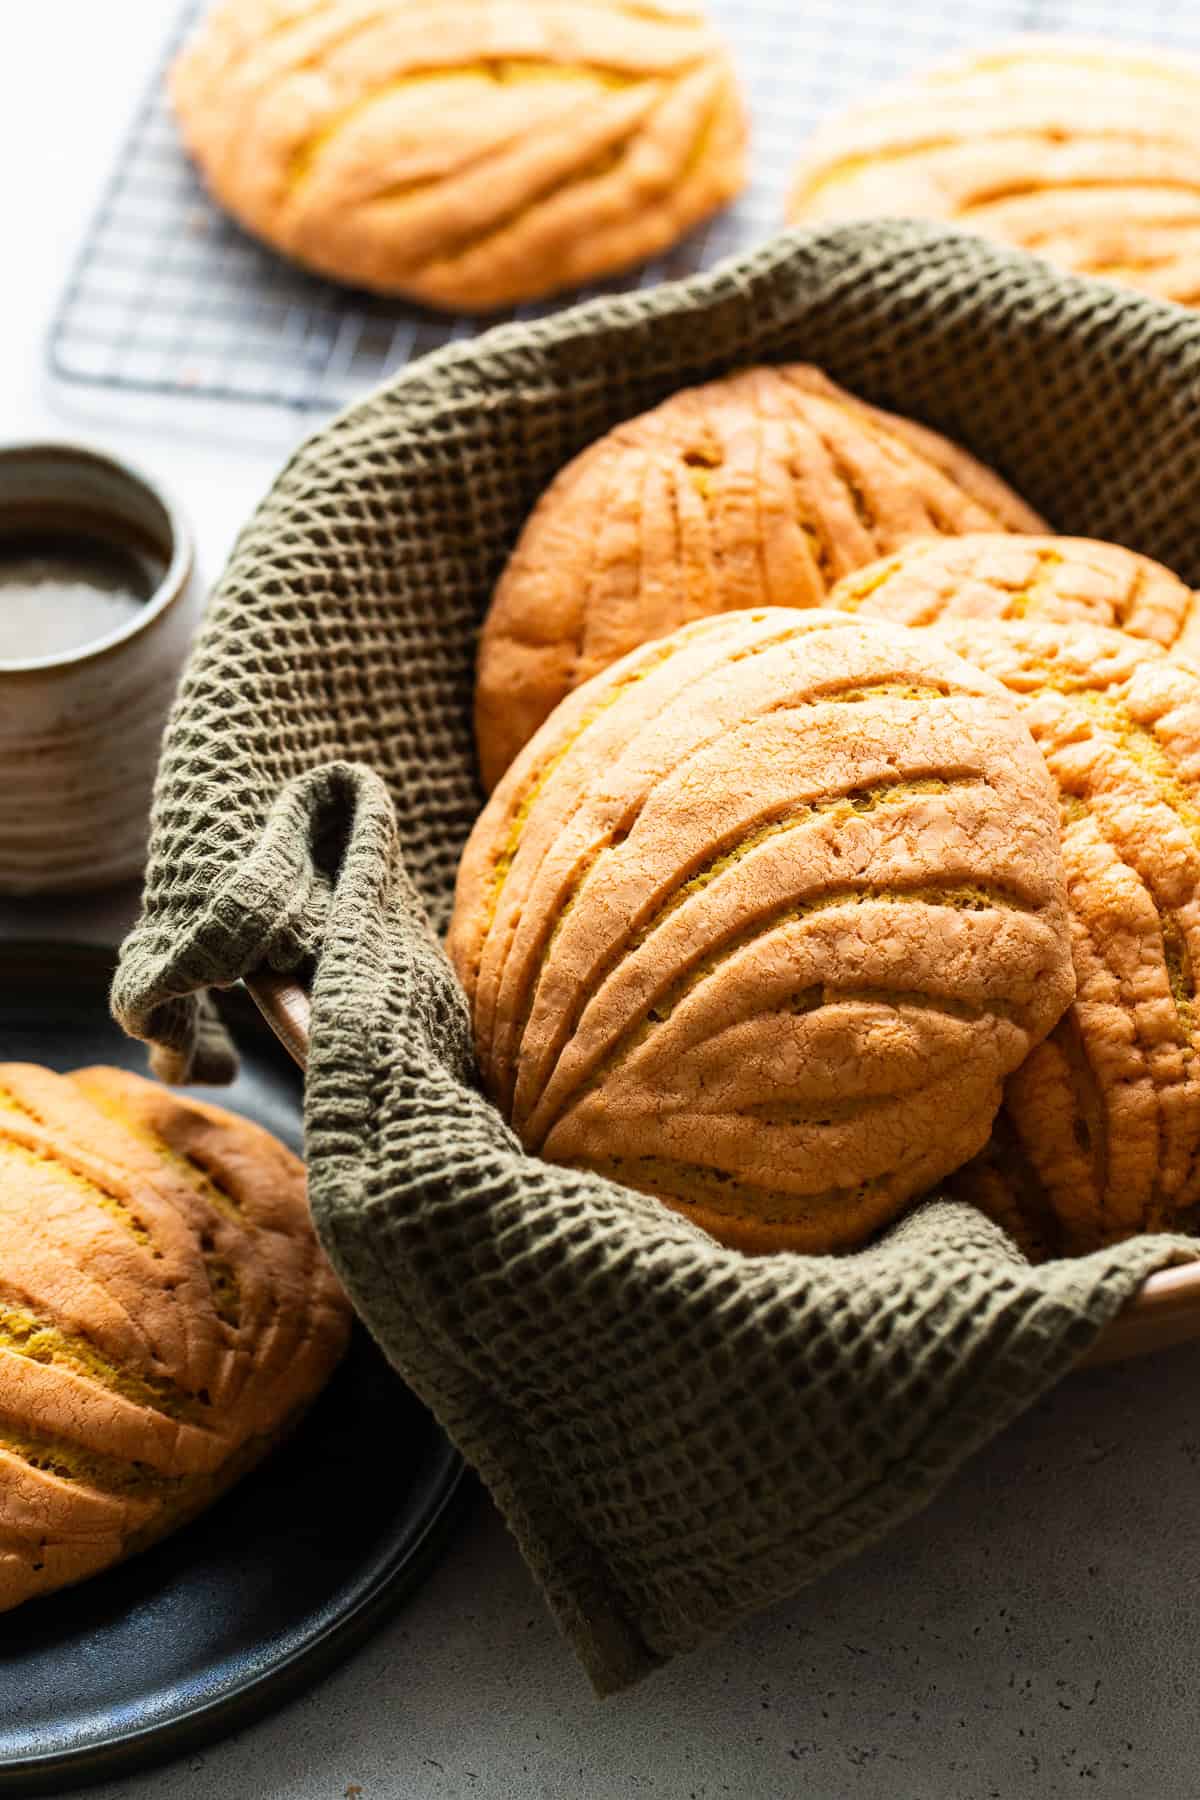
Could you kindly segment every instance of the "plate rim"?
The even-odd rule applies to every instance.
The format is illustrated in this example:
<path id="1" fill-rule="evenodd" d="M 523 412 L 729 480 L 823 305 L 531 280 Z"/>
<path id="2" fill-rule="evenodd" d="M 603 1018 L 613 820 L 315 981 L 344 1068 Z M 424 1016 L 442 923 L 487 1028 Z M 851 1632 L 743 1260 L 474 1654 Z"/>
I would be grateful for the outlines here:
<path id="1" fill-rule="evenodd" d="M 421 1584 L 471 1492 L 470 1473 L 460 1453 L 437 1425 L 431 1505 L 414 1537 L 392 1547 L 353 1605 L 299 1643 L 267 1670 L 244 1676 L 220 1694 L 155 1723 L 124 1730 L 86 1744 L 0 1762 L 0 1793 L 61 1793 L 66 1785 L 85 1787 L 126 1774 L 142 1774 L 203 1745 L 214 1747 L 294 1699 L 345 1662 L 348 1652 L 364 1644 L 389 1619 L 395 1602 Z"/>

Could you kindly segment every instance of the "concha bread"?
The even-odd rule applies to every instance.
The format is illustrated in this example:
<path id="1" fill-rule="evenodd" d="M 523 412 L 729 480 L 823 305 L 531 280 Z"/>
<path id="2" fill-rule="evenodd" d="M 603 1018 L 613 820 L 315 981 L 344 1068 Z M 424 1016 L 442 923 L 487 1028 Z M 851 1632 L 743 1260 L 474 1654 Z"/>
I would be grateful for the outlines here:
<path id="1" fill-rule="evenodd" d="M 526 525 L 497 587 L 482 633 L 478 665 L 476 731 L 483 784 L 490 790 L 524 743 L 568 692 L 637 646 L 702 616 L 766 605 L 820 607 L 839 579 L 916 538 L 972 532 L 1045 532 L 1045 524 L 1001 480 L 944 438 L 904 418 L 870 407 L 807 364 L 755 368 L 675 394 L 657 408 L 621 424 L 567 465 L 550 485 Z"/>
<path id="2" fill-rule="evenodd" d="M 1058 786 L 1077 996 L 1062 1021 L 1007 1081 L 1003 1123 L 984 1160 L 962 1173 L 961 1184 L 987 1210 L 1023 1217 L 1038 1245 L 1076 1253 L 1141 1231 L 1185 1226 L 1200 1201 L 1200 1012 L 1195 995 L 1200 943 L 1200 672 L 1118 632 L 1074 625 L 947 622 L 937 634 L 1010 688 Z"/>
<path id="3" fill-rule="evenodd" d="M 340 280 L 451 310 L 491 309 L 574 286 L 655 255 L 733 197 L 744 183 L 746 127 L 728 51 L 698 8 L 681 0 L 217 0 L 173 67 L 170 88 L 183 136 L 214 196 L 248 229 L 305 265 Z"/>
<path id="4" fill-rule="evenodd" d="M 973 51 L 874 94 L 821 127 L 804 153 L 789 206 L 789 221 L 807 224 L 885 216 L 940 220 L 1038 255 L 1076 273 L 1109 279 L 1166 299 L 1196 305 L 1200 293 L 1200 58 L 1157 47 L 1037 34 Z"/>
<path id="5" fill-rule="evenodd" d="M 308 1214 L 303 1165 L 267 1132 L 222 1110 L 175 1096 L 133 1074 L 97 1067 L 63 1077 L 31 1064 L 0 1064 L 0 1610 L 96 1573 L 162 1536 L 207 1505 L 274 1445 L 318 1393 L 343 1352 L 350 1309 L 317 1243 Z"/>
<path id="6" fill-rule="evenodd" d="M 1073 991 L 1053 786 L 1015 705 L 998 684 L 949 653 L 935 636 L 819 611 L 773 609 L 709 618 L 638 650 L 570 695 L 520 755 L 481 816 L 462 861 L 448 946 L 469 998 L 483 1083 L 528 1150 L 659 1196 L 728 1244 L 750 1249 L 840 1250 L 859 1243 L 985 1143 L 1006 1077 L 1059 1018 Z"/>

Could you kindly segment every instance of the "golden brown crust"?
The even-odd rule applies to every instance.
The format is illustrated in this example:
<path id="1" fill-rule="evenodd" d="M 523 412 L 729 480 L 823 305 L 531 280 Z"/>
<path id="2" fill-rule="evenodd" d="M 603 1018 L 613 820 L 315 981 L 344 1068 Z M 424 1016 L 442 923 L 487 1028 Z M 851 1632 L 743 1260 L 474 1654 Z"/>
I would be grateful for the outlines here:
<path id="1" fill-rule="evenodd" d="M 789 221 L 808 223 L 872 216 L 903 216 L 942 220 L 1039 254 L 1077 273 L 1101 276 L 1186 305 L 1200 301 L 1200 59 L 1153 49 L 1097 41 L 1031 37 L 962 57 L 866 100 L 819 131 L 803 157 L 788 208 Z"/>
<path id="2" fill-rule="evenodd" d="M 1200 675 L 1153 645 L 1080 625 L 947 624 L 938 632 L 1019 695 L 1026 720 L 1059 787 L 1077 996 L 1063 1020 L 1008 1081 L 1004 1107 L 1016 1144 L 992 1153 L 991 1177 L 1040 1194 L 1059 1225 L 1064 1249 L 1079 1251 L 1135 1233 L 1179 1224 L 1200 1200 L 1200 1019 L 1193 980 L 1200 953 Z"/>
<path id="3" fill-rule="evenodd" d="M 925 635 L 816 610 L 765 609 L 703 620 L 634 653 L 572 694 L 513 763 L 473 832 L 460 871 L 448 948 L 469 996 L 483 1081 L 529 1150 L 657 1194 L 727 1241 L 747 1247 L 831 1250 L 855 1244 L 984 1144 L 1005 1078 L 1060 1015 L 1072 989 L 1053 795 L 1041 760 L 1004 691 Z"/>
<path id="4" fill-rule="evenodd" d="M 302 1164 L 262 1128 L 219 1109 L 177 1097 L 122 1070 L 92 1067 L 64 1077 L 32 1065 L 0 1064 L 0 1610 L 95 1572 L 190 1518 L 263 1454 L 318 1393 L 345 1347 L 350 1311 L 311 1229 Z"/>
<path id="5" fill-rule="evenodd" d="M 954 620 L 1078 622 L 1119 629 L 1167 648 L 1184 647 L 1195 630 L 1195 594 L 1159 563 L 1119 546 L 1089 539 L 974 533 L 963 537 L 913 544 L 841 581 L 828 601 L 840 610 L 911 626 L 924 626 Z"/>
<path id="6" fill-rule="evenodd" d="M 218 0 L 172 70 L 171 91 L 181 130 L 213 193 L 245 226 L 288 254 L 335 278 L 453 310 L 486 310 L 551 293 L 635 263 L 665 248 L 740 191 L 744 178 L 746 124 L 729 55 L 698 9 L 679 0 L 252 0 Z"/>
<path id="7" fill-rule="evenodd" d="M 946 1188 L 953 1197 L 969 1201 L 1006 1232 L 1027 1262 L 1038 1264 L 1063 1255 L 1067 1250 L 1062 1225 L 1003 1107 L 998 1114 L 989 1141 L 977 1157 L 951 1176 Z"/>
<path id="8" fill-rule="evenodd" d="M 998 479 L 957 447 L 912 422 L 868 406 L 807 365 L 757 368 L 677 394 L 656 409 L 622 424 L 563 469 L 531 515 L 496 591 L 483 631 L 477 668 L 476 731 L 483 782 L 489 791 L 520 748 L 566 693 L 629 651 L 698 617 L 762 605 L 821 606 L 837 580 L 914 538 L 971 531 L 1045 531 L 1044 523 Z"/>

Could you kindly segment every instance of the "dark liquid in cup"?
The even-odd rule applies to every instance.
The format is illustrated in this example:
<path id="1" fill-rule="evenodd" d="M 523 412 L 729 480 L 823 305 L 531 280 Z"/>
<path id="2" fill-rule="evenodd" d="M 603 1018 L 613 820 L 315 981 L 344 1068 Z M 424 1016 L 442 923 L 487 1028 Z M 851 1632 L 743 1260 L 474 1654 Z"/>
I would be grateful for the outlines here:
<path id="1" fill-rule="evenodd" d="M 68 655 L 129 624 L 157 590 L 165 572 L 165 559 L 148 543 L 133 535 L 119 538 L 89 527 L 0 532 L 0 662 Z"/>

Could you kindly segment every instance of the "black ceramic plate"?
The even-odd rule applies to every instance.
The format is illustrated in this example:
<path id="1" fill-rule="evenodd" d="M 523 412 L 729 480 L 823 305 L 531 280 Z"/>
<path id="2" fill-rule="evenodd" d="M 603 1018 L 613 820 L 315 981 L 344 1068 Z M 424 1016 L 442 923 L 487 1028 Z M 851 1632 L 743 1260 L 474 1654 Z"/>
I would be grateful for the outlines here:
<path id="1" fill-rule="evenodd" d="M 347 1358 L 294 1439 L 198 1522 L 110 1573 L 0 1616 L 0 1793 L 30 1794 L 130 1772 L 245 1724 L 346 1656 L 420 1579 L 446 1538 L 462 1483 L 462 1462 L 425 1411 L 388 1368 L 365 1334 L 357 1334 Z M 65 945 L 0 944 L 0 1060 L 32 1060 L 63 1069 L 102 1061 L 142 1070 L 144 1054 L 110 1023 L 106 1003 L 111 959 L 101 950 Z M 228 1009 L 244 1060 L 237 1086 L 209 1097 L 244 1113 L 299 1148 L 300 1088 L 296 1073 L 247 1000 L 230 995 Z"/>

